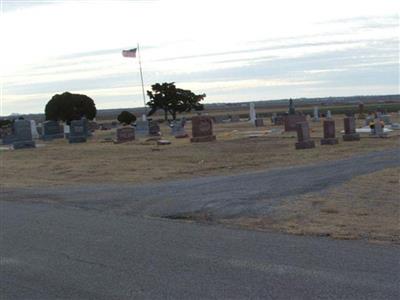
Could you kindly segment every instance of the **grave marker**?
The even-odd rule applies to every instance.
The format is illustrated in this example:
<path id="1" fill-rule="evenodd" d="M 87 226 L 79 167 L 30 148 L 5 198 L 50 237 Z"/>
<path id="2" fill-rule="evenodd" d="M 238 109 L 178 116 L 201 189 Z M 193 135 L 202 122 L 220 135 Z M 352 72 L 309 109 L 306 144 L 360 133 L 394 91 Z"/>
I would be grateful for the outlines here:
<path id="1" fill-rule="evenodd" d="M 321 145 L 331 145 L 338 144 L 338 138 L 336 138 L 335 134 L 335 121 L 333 120 L 324 120 L 323 125 L 324 133 L 324 137 L 325 138 L 321 139 Z"/>
<path id="2" fill-rule="evenodd" d="M 213 134 L 213 126 L 211 118 L 207 116 L 196 116 L 192 117 L 192 135 L 191 142 L 207 142 L 216 140 L 216 136 L 214 135 Z"/>
<path id="3" fill-rule="evenodd" d="M 13 126 L 13 130 L 15 139 L 12 143 L 14 149 L 33 148 L 36 146 L 35 143 L 32 139 L 31 125 L 30 121 L 26 120 L 15 120 Z"/>
<path id="4" fill-rule="evenodd" d="M 68 136 L 69 142 L 70 143 L 83 143 L 87 141 L 88 131 L 88 123 L 87 119 L 83 118 L 85 119 L 71 121 L 69 137 Z"/>
<path id="5" fill-rule="evenodd" d="M 296 150 L 297 149 L 304 149 L 315 148 L 315 144 L 313 140 L 310 139 L 309 130 L 309 126 L 308 122 L 300 122 L 296 124 L 297 133 L 298 141 L 295 145 Z"/>
<path id="6" fill-rule="evenodd" d="M 356 134 L 356 122 L 355 117 L 348 117 L 344 118 L 344 130 L 345 132 L 343 136 L 343 140 L 346 141 L 358 141 L 360 140 L 360 136 L 357 132 Z"/>
<path id="7" fill-rule="evenodd" d="M 42 139 L 46 141 L 50 141 L 51 140 L 60 138 L 64 138 L 64 133 L 63 128 L 59 123 L 58 121 L 52 121 L 51 120 L 43 122 L 42 127 Z"/>
<path id="8" fill-rule="evenodd" d="M 122 143 L 131 141 L 135 140 L 135 129 L 131 126 L 123 126 L 125 127 L 118 128 L 116 132 L 116 136 L 117 138 L 116 143 Z"/>

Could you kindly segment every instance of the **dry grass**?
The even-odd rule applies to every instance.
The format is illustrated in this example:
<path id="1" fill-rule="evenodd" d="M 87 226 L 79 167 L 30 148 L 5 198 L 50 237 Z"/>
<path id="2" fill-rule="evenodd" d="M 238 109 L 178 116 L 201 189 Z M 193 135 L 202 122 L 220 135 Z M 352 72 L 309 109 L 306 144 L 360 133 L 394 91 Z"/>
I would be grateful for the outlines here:
<path id="1" fill-rule="evenodd" d="M 341 186 L 332 188 L 321 193 L 309 193 L 296 198 L 287 199 L 276 211 L 271 217 L 243 218 L 222 221 L 223 223 L 239 225 L 248 228 L 266 230 L 276 230 L 293 234 L 327 236 L 340 239 L 365 239 L 373 241 L 400 243 L 400 217 L 399 180 L 400 168 L 393 168 L 357 177 Z"/>
<path id="2" fill-rule="evenodd" d="M 266 119 L 266 127 L 256 129 L 246 122 L 221 124 L 215 124 L 216 142 L 191 144 L 189 139 L 176 139 L 168 135 L 170 130 L 163 125 L 161 130 L 167 134 L 163 137 L 172 140 L 172 146 L 156 146 L 154 142 L 147 142 L 143 139 L 124 144 L 100 143 L 105 137 L 114 137 L 115 132 L 107 131 L 97 131 L 95 136 L 84 144 L 69 144 L 64 140 L 57 140 L 50 142 L 37 142 L 45 145 L 34 149 L 27 149 L 15 151 L 0 151 L 1 163 L 2 187 L 40 186 L 97 183 L 139 183 L 211 175 L 237 173 L 243 171 L 298 165 L 349 157 L 353 155 L 396 147 L 398 143 L 398 133 L 387 139 L 364 138 L 359 142 L 342 142 L 334 146 L 320 146 L 316 140 L 317 148 L 309 150 L 295 150 L 296 133 L 265 133 L 272 127 Z M 322 137 L 322 123 L 311 123 L 314 138 Z M 253 131 L 264 133 L 261 138 L 248 138 L 248 134 Z M 337 132 L 342 129 L 342 118 L 337 119 Z"/>

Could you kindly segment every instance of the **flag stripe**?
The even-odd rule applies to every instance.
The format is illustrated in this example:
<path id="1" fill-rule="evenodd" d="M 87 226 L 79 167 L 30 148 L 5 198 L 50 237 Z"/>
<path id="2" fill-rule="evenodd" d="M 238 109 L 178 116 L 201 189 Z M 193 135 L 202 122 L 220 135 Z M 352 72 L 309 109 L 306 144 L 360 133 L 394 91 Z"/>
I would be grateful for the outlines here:
<path id="1" fill-rule="evenodd" d="M 133 48 L 135 49 L 125 50 L 123 50 L 122 53 L 123 56 L 126 57 L 136 57 L 137 48 Z"/>

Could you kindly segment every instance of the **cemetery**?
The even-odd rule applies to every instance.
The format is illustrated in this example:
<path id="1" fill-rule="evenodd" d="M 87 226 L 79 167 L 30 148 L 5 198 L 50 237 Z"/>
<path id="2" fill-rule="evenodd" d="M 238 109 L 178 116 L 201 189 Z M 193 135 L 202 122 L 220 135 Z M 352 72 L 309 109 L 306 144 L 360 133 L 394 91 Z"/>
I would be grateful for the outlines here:
<path id="1" fill-rule="evenodd" d="M 399 113 L 389 113 L 384 116 L 386 123 L 367 115 L 360 119 L 357 113 L 351 117 L 343 114 L 321 113 L 322 109 L 313 109 L 317 114 L 304 115 L 301 110 L 290 106 L 286 115 L 273 113 L 271 118 L 260 115 L 255 104 L 247 107 L 247 118 L 243 118 L 243 113 L 225 111 L 220 123 L 206 111 L 180 115 L 176 121 L 166 122 L 156 116 L 147 120 L 140 118 L 132 125 L 119 124 L 112 120 L 102 120 L 98 126 L 84 119 L 72 121 L 70 125 L 63 128 L 61 123 L 49 122 L 37 123 L 37 133 L 31 126 L 32 122 L 23 120 L 16 122 L 11 132 L 6 132 L 0 147 L 3 164 L 3 179 L 0 185 L 4 188 L 14 188 L 98 184 L 142 184 L 217 175 L 239 174 L 252 171 L 292 167 L 351 158 L 374 152 L 398 147 L 400 131 L 394 127 L 400 122 Z M 344 202 L 345 186 L 328 191 L 335 200 L 320 200 L 322 195 L 310 193 L 299 198 L 295 205 L 286 203 L 277 210 L 292 217 L 274 219 L 273 223 L 265 219 L 242 218 L 216 221 L 236 226 L 256 228 L 262 230 L 274 229 L 295 234 L 319 234 L 324 230 L 339 238 L 352 237 L 358 238 L 360 233 L 347 230 L 336 230 L 332 224 L 343 222 L 367 230 L 367 224 L 359 218 L 354 218 L 354 214 L 362 214 L 368 209 L 357 200 L 360 207 L 356 209 Z M 370 183 L 372 174 L 347 183 L 357 197 L 364 192 L 375 193 Z M 383 174 L 389 181 L 380 184 L 389 196 L 394 189 L 392 177 L 397 177 L 399 168 L 385 169 Z M 301 213 L 310 223 L 307 227 L 293 216 Z M 386 214 L 388 206 L 393 212 L 393 202 L 387 202 L 387 206 L 380 206 L 380 213 Z M 344 214 L 334 213 L 338 210 L 336 201 L 342 201 L 340 205 L 349 212 Z M 191 215 L 189 219 L 209 222 L 209 217 Z M 322 215 L 308 214 L 316 207 L 321 207 Z M 103 124 L 115 124 L 105 130 Z M 315 225 L 327 221 L 323 227 Z"/>

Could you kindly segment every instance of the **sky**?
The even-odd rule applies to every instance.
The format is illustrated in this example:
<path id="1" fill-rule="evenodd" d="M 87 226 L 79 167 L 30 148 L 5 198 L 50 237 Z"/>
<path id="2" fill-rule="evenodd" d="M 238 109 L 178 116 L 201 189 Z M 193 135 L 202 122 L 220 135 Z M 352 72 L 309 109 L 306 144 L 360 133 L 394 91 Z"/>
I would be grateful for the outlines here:
<path id="1" fill-rule="evenodd" d="M 176 0 L 86 1 L 82 0 L 36 1 L 0 0 L 0 116 L 15 113 L 42 113 L 47 102 L 57 93 L 69 92 L 86 94 L 94 100 L 98 109 L 139 107 L 144 105 L 139 69 L 139 59 L 122 57 L 121 50 L 139 47 L 145 90 L 150 90 L 153 83 L 175 82 L 176 86 L 198 93 L 207 93 L 204 103 L 237 102 L 290 98 L 390 94 L 399 94 L 399 23 L 400 1 L 394 0 L 326 0 L 232 1 L 224 0 Z"/>

